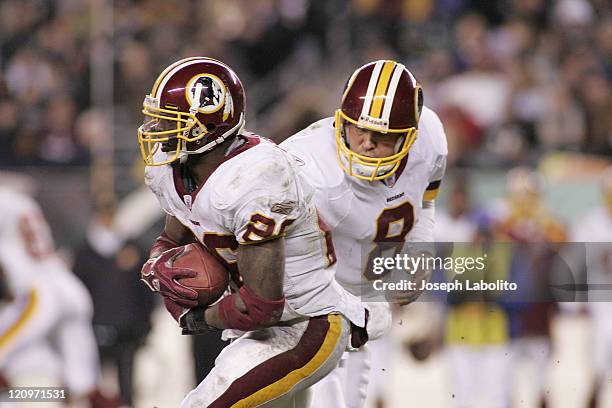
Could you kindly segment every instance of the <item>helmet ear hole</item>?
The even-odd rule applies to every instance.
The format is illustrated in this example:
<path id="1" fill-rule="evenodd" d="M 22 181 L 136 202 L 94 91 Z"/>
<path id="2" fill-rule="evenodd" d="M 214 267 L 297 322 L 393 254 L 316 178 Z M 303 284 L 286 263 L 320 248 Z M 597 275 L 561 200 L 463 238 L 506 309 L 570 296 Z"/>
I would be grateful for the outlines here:
<path id="1" fill-rule="evenodd" d="M 213 123 L 207 123 L 205 126 L 208 132 L 213 132 L 216 127 L 217 126 Z"/>

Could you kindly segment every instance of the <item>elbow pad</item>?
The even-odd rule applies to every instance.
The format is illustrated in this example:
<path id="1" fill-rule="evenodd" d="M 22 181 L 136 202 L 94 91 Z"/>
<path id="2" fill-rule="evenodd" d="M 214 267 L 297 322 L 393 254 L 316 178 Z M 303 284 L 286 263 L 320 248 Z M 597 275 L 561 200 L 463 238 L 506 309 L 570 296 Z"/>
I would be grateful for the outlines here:
<path id="1" fill-rule="evenodd" d="M 278 300 L 270 300 L 259 297 L 244 285 L 239 290 L 240 296 L 247 308 L 247 312 L 241 312 L 236 306 L 235 302 L 236 298 L 236 294 L 224 297 L 219 304 L 219 314 L 226 328 L 237 329 L 245 331 L 249 331 L 264 327 L 268 327 L 278 322 L 283 312 L 285 300 L 284 296 Z"/>

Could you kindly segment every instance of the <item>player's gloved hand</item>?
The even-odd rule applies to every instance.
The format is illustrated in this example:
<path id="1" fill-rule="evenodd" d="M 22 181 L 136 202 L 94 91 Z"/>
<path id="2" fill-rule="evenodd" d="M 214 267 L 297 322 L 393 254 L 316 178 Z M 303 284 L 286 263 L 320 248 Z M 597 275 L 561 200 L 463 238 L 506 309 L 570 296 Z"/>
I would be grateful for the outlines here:
<path id="1" fill-rule="evenodd" d="M 431 277 L 432 270 L 424 266 L 422 266 L 409 276 L 409 280 L 415 283 L 415 290 L 394 291 L 386 295 L 389 302 L 401 306 L 405 306 L 417 300 L 422 293 L 424 291 L 420 289 L 423 281 L 428 282 Z M 423 252 L 415 256 L 422 256 L 425 258 L 433 256 L 429 253 Z"/>
<path id="2" fill-rule="evenodd" d="M 179 322 L 182 329 L 182 335 L 193 335 L 202 334 L 209 331 L 220 331 L 221 329 L 215 327 L 210 325 L 206 322 L 205 314 L 206 306 L 199 306 L 189 310 L 184 314 L 180 317 Z"/>
<path id="3" fill-rule="evenodd" d="M 157 257 L 149 259 L 144 265 L 141 271 L 141 280 L 154 292 L 158 292 L 164 297 L 174 302 L 183 307 L 189 308 L 197 306 L 197 299 L 198 295 L 196 291 L 186 287 L 177 281 L 181 278 L 188 278 L 196 276 L 196 271 L 185 268 L 172 267 L 172 263 L 183 251 L 185 247 L 176 247 L 166 251 Z"/>
<path id="4" fill-rule="evenodd" d="M 351 322 L 350 324 L 351 330 L 350 343 L 348 349 L 353 351 L 358 349 L 367 343 L 369 337 L 367 329 L 369 317 L 369 310 L 365 308 L 365 326 L 361 327 L 357 326 Z"/>
<path id="5" fill-rule="evenodd" d="M 164 305 L 166 309 L 177 322 L 180 323 L 181 317 L 185 315 L 190 309 L 184 307 L 173 301 L 168 298 L 163 298 Z"/>
<path id="6" fill-rule="evenodd" d="M 400 306 L 405 306 L 413 302 L 421 295 L 421 291 L 415 290 L 413 291 L 408 290 L 404 291 L 394 291 L 392 295 L 389 297 L 389 301 Z"/>

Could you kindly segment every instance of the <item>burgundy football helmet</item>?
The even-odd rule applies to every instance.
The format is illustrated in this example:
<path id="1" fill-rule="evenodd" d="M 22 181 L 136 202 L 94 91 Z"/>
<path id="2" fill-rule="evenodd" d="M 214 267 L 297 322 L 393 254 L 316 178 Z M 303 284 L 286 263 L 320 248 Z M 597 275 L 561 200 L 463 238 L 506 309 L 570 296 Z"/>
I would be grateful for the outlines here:
<path id="1" fill-rule="evenodd" d="M 368 181 L 384 179 L 392 175 L 398 168 L 402 159 L 406 157 L 410 148 L 417 136 L 417 128 L 423 105 L 423 97 L 421 87 L 407 68 L 403 65 L 391 60 L 379 60 L 367 64 L 357 69 L 348 80 L 342 98 L 341 108 L 336 111 L 335 119 L 337 150 L 340 165 L 347 174 Z M 359 127 L 381 133 L 398 133 L 403 134 L 398 143 L 392 156 L 377 158 L 361 155 L 349 148 L 344 129 L 346 121 Z"/>
<path id="2" fill-rule="evenodd" d="M 179 159 L 185 158 L 190 154 L 199 154 L 212 149 L 227 139 L 240 133 L 245 124 L 245 95 L 243 87 L 239 79 L 232 69 L 220 61 L 205 57 L 191 57 L 176 62 L 167 67 L 156 79 L 150 94 L 146 96 L 143 105 L 144 122 L 138 130 L 138 139 L 141 152 L 145 164 L 152 166 L 167 164 Z"/>

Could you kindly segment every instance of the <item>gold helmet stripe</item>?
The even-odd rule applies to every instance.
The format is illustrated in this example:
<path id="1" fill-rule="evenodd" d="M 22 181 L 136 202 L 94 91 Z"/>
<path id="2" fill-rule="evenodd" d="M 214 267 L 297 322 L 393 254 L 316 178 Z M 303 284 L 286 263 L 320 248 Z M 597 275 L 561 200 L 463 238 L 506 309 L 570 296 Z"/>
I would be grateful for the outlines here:
<path id="1" fill-rule="evenodd" d="M 393 71 L 396 66 L 395 62 L 391 61 L 386 61 L 382 69 L 376 88 L 374 95 L 370 112 L 370 116 L 379 119 L 381 118 L 383 104 L 386 98 L 386 94 L 389 84 L 391 77 Z"/>
<path id="2" fill-rule="evenodd" d="M 372 72 L 366 93 L 361 113 L 361 116 L 366 116 L 369 114 L 372 103 L 373 98 L 375 89 L 380 75 L 381 70 L 385 62 L 386 61 L 381 60 L 376 62 L 374 68 Z"/>
<path id="3" fill-rule="evenodd" d="M 383 110 L 382 119 L 389 121 L 392 107 L 395 100 L 395 96 L 398 85 L 403 72 L 404 72 L 405 68 L 402 64 L 397 64 L 393 73 L 387 94 L 388 96 L 385 101 Z"/>
<path id="4" fill-rule="evenodd" d="M 163 79 L 166 78 L 169 73 L 176 67 L 188 61 L 200 58 L 202 57 L 190 57 L 178 61 L 172 64 L 165 69 L 157 78 L 153 86 L 151 93 L 151 95 L 155 95 Z"/>

